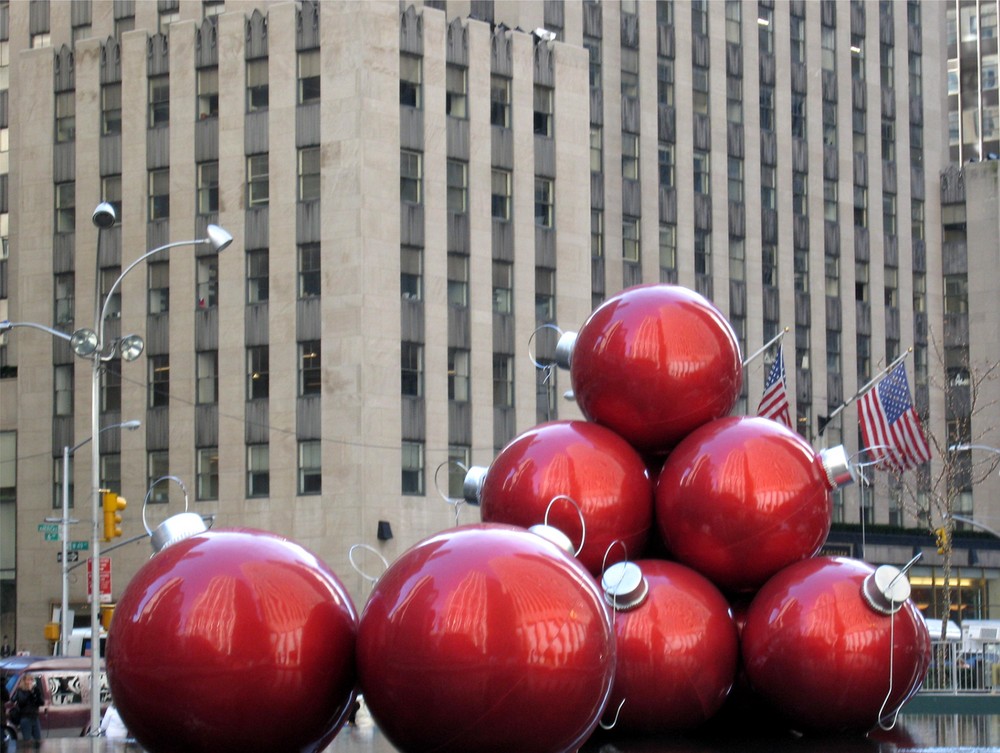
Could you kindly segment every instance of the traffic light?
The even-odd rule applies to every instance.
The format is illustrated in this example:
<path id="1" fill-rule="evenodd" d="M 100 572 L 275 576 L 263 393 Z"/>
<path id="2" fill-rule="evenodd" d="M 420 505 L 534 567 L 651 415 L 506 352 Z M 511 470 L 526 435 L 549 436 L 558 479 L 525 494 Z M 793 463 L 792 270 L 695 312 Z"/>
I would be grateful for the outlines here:
<path id="1" fill-rule="evenodd" d="M 948 545 L 948 536 L 947 529 L 943 527 L 935 528 L 937 551 L 939 554 L 943 554 Z"/>
<path id="2" fill-rule="evenodd" d="M 102 490 L 104 521 L 104 540 L 109 541 L 122 535 L 122 530 L 120 526 L 123 520 L 120 511 L 126 508 L 127 503 L 126 499 L 113 492 L 106 490 Z"/>

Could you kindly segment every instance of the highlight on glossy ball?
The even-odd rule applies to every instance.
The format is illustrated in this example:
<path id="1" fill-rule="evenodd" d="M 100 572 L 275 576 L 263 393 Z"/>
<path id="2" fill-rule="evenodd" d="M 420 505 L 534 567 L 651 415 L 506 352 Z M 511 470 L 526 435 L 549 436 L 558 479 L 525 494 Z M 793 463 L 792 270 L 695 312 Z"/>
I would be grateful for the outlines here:
<path id="1" fill-rule="evenodd" d="M 596 309 L 582 326 L 573 345 L 570 366 L 573 389 L 577 404 L 587 418 L 615 430 L 642 454 L 664 454 L 694 429 L 713 419 L 728 415 L 739 396 L 743 375 L 742 358 L 734 329 L 714 304 L 696 292 L 677 285 L 655 284 L 631 287 L 614 296 Z"/>
<path id="2" fill-rule="evenodd" d="M 645 462 L 625 440 L 609 429 L 587 421 L 558 421 L 541 424 L 519 435 L 498 454 L 486 474 L 480 494 L 481 515 L 484 522 L 506 523 L 526 528 L 546 522 L 566 534 L 579 552 L 578 558 L 592 574 L 598 575 L 603 567 L 625 556 L 636 557 L 643 553 L 649 536 L 653 518 L 653 485 Z"/>
<path id="3" fill-rule="evenodd" d="M 383 734 L 400 751 L 450 753 L 473 751 L 515 751 L 533 753 L 576 750 L 594 730 L 607 701 L 614 673 L 615 644 L 610 619 L 595 581 L 581 564 L 550 542 L 524 529 L 500 524 L 478 524 L 448 530 L 420 542 L 397 559 L 376 583 L 360 618 L 357 655 L 360 684 L 368 708 Z"/>
<path id="4" fill-rule="evenodd" d="M 354 698 L 356 675 L 354 655 L 358 616 L 345 588 L 326 564 L 298 544 L 273 534 L 246 530 L 213 530 L 182 540 L 158 552 L 137 572 L 117 604 L 109 635 L 106 660 L 111 694 L 129 731 L 149 753 L 271 753 L 276 750 L 310 752 L 324 749 L 337 733 Z"/>

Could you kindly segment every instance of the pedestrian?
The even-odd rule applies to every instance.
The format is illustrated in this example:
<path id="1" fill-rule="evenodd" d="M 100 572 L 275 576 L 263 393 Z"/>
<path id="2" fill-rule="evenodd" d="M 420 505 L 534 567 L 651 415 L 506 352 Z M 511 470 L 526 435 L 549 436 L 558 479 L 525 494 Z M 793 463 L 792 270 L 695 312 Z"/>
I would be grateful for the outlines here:
<path id="1" fill-rule="evenodd" d="M 8 635 L 4 635 L 2 645 L 0 645 L 0 658 L 4 658 L 12 656 L 14 652 L 10 644 Z"/>
<path id="2" fill-rule="evenodd" d="M 116 705 L 112 704 L 108 706 L 100 725 L 100 735 L 112 739 L 119 739 L 123 740 L 129 737 L 128 731 L 117 710 Z"/>
<path id="3" fill-rule="evenodd" d="M 22 736 L 24 742 L 35 741 L 36 746 L 41 743 L 41 731 L 39 719 L 39 710 L 43 704 L 43 700 L 37 678 L 24 673 L 12 697 L 13 706 L 17 713 Z"/>

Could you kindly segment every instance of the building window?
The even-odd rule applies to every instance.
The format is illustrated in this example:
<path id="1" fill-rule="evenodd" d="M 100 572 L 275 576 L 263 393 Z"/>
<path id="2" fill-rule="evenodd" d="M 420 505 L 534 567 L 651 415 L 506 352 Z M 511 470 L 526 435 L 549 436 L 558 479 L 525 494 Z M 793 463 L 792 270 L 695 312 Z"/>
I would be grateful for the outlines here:
<path id="1" fill-rule="evenodd" d="M 248 497 L 267 497 L 269 493 L 269 444 L 264 444 L 247 445 L 247 488 L 246 493 Z"/>
<path id="2" fill-rule="evenodd" d="M 468 402 L 470 393 L 470 354 L 467 349 L 457 348 L 448 348 L 448 399 L 457 402 Z"/>
<path id="3" fill-rule="evenodd" d="M 219 447 L 198 447 L 198 500 L 219 499 Z"/>
<path id="4" fill-rule="evenodd" d="M 261 58 L 246 61 L 247 112 L 255 112 L 268 109 L 269 103 L 269 74 L 267 58 Z"/>
<path id="5" fill-rule="evenodd" d="M 446 114 L 452 117 L 463 119 L 468 118 L 467 97 L 467 69 L 463 66 L 452 64 L 446 64 Z"/>
<path id="6" fill-rule="evenodd" d="M 299 396 L 316 395 L 321 394 L 322 382 L 321 359 L 321 343 L 318 339 L 317 340 L 303 341 L 298 344 L 299 362 Z"/>
<path id="7" fill-rule="evenodd" d="M 66 91 L 55 94 L 55 143 L 63 143 L 72 142 L 75 138 L 75 91 Z"/>
<path id="8" fill-rule="evenodd" d="M 423 396 L 423 344 L 404 340 L 401 344 L 401 394 L 405 397 L 419 398 Z"/>
<path id="9" fill-rule="evenodd" d="M 53 283 L 54 303 L 54 319 L 56 326 L 63 327 L 71 326 L 75 318 L 75 278 L 73 272 L 55 274 Z"/>
<path id="10" fill-rule="evenodd" d="M 298 149 L 298 201 L 309 201 L 319 199 L 321 190 L 321 151 L 319 145 Z"/>
<path id="11" fill-rule="evenodd" d="M 298 452 L 298 495 L 305 495 L 321 494 L 322 490 L 321 447 L 321 442 L 317 440 L 299 441 Z"/>
<path id="12" fill-rule="evenodd" d="M 405 495 L 423 495 L 425 486 L 424 481 L 425 472 L 424 465 L 424 447 L 422 442 L 404 441 L 401 447 L 401 493 Z"/>
<path id="13" fill-rule="evenodd" d="M 196 277 L 197 301 L 198 308 L 216 308 L 218 304 L 218 256 L 197 257 Z"/>
<path id="14" fill-rule="evenodd" d="M 101 131 L 102 135 L 120 134 L 122 113 L 121 104 L 121 83 L 110 83 L 101 86 Z"/>
<path id="15" fill-rule="evenodd" d="M 502 76 L 492 75 L 491 79 L 490 102 L 490 125 L 506 128 L 510 128 L 511 84 L 511 79 Z"/>
<path id="16" fill-rule="evenodd" d="M 400 149 L 400 198 L 402 202 L 417 204 L 422 203 L 422 153 L 405 149 Z"/>
<path id="17" fill-rule="evenodd" d="M 148 383 L 149 387 L 149 399 L 148 404 L 151 408 L 168 406 L 169 400 L 169 391 L 170 377 L 169 354 L 149 355 L 147 359 L 149 371 Z"/>
<path id="18" fill-rule="evenodd" d="M 534 135 L 549 137 L 553 136 L 553 90 L 549 87 L 535 85 L 534 90 Z"/>
<path id="19" fill-rule="evenodd" d="M 106 300 L 104 305 L 108 318 L 116 318 L 120 317 L 121 311 L 121 289 L 117 288 L 112 294 L 112 287 L 119 277 L 122 269 L 118 266 L 113 266 L 109 267 L 101 267 L 98 271 L 100 298 Z"/>
<path id="20" fill-rule="evenodd" d="M 854 225 L 857 227 L 867 227 L 867 187 L 854 185 Z"/>
<path id="21" fill-rule="evenodd" d="M 268 153 L 249 155 L 246 160 L 247 178 L 247 207 L 255 207 L 266 206 L 269 201 L 269 157 Z"/>
<path id="22" fill-rule="evenodd" d="M 246 251 L 247 304 L 261 303 L 268 300 L 269 294 L 269 254 L 268 249 L 255 249 Z"/>
<path id="23" fill-rule="evenodd" d="M 861 262 L 855 262 L 855 299 L 859 302 L 865 302 L 869 301 L 869 267 L 867 263 Z"/>
<path id="24" fill-rule="evenodd" d="M 825 255 L 824 260 L 825 288 L 825 293 L 828 298 L 839 298 L 840 292 L 839 257 Z"/>
<path id="25" fill-rule="evenodd" d="M 774 130 L 774 87 L 769 85 L 761 85 L 759 91 L 759 117 L 761 130 L 770 132 Z"/>
<path id="26" fill-rule="evenodd" d="M 536 177 L 535 180 L 535 225 L 542 227 L 549 228 L 553 227 L 554 221 L 554 183 L 553 179 Z"/>
<path id="27" fill-rule="evenodd" d="M 299 244 L 298 251 L 298 297 L 302 299 L 321 295 L 321 248 L 318 242 Z"/>
<path id="28" fill-rule="evenodd" d="M 729 241 L 729 274 L 731 280 L 741 281 L 745 281 L 746 277 L 745 242 L 744 238 L 736 236 L 730 236 Z"/>
<path id="29" fill-rule="evenodd" d="M 850 49 L 851 53 L 852 79 L 864 82 L 865 76 L 864 37 L 852 33 Z"/>
<path id="30" fill-rule="evenodd" d="M 709 116 L 709 71 L 707 67 L 695 65 L 692 70 L 692 85 L 693 97 L 692 106 L 694 114 Z"/>
<path id="31" fill-rule="evenodd" d="M 831 222 L 837 222 L 839 214 L 838 209 L 838 184 L 836 180 L 824 180 L 824 220 Z"/>
<path id="32" fill-rule="evenodd" d="M 148 172 L 148 219 L 152 221 L 161 220 L 169 218 L 170 203 L 169 168 L 153 169 Z"/>
<path id="33" fill-rule="evenodd" d="M 447 160 L 447 203 L 448 211 L 458 214 L 465 214 L 467 210 L 467 194 L 468 188 L 467 171 L 468 167 L 466 162 L 455 160 Z"/>
<path id="34" fill-rule="evenodd" d="M 492 188 L 491 212 L 494 219 L 503 220 L 511 220 L 511 171 L 493 168 L 491 180 Z"/>
<path id="35" fill-rule="evenodd" d="M 299 51 L 297 60 L 298 98 L 298 104 L 303 105 L 319 102 L 321 85 L 320 70 L 320 53 L 318 49 Z"/>
<path id="36" fill-rule="evenodd" d="M 896 158 L 895 151 L 895 121 L 886 119 L 883 119 L 881 127 L 882 160 L 888 162 L 894 162 Z"/>
<path id="37" fill-rule="evenodd" d="M 622 132 L 622 176 L 624 179 L 639 180 L 639 135 L 627 132 Z"/>
<path id="38" fill-rule="evenodd" d="M 116 214 L 116 224 L 120 224 L 122 216 L 122 186 L 120 173 L 102 177 L 101 182 L 102 187 L 101 194 L 102 201 L 109 203 L 113 206 Z"/>
<path id="39" fill-rule="evenodd" d="M 727 81 L 727 121 L 736 124 L 743 124 L 743 80 L 734 76 L 728 76 Z"/>
<path id="40" fill-rule="evenodd" d="M 71 233 L 75 231 L 75 181 L 55 184 L 55 233 Z"/>
<path id="41" fill-rule="evenodd" d="M 148 127 L 153 128 L 169 125 L 169 77 L 165 75 L 159 75 L 148 78 Z M 119 110 L 119 129 L 120 127 L 120 108 Z"/>
<path id="42" fill-rule="evenodd" d="M 447 296 L 449 305 L 463 308 L 468 306 L 469 266 L 468 256 L 457 253 L 449 253 L 447 263 Z"/>
<path id="43" fill-rule="evenodd" d="M 946 274 L 944 278 L 944 310 L 946 314 L 968 314 L 968 278 L 965 273 L 958 274 Z"/>
<path id="44" fill-rule="evenodd" d="M 197 75 L 197 115 L 199 119 L 204 119 L 218 116 L 219 104 L 219 88 L 218 67 L 198 68 Z"/>
<path id="45" fill-rule="evenodd" d="M 591 254 L 592 258 L 597 259 L 603 258 L 604 245 L 603 220 L 603 212 L 599 209 L 591 208 L 590 234 L 591 244 Z"/>
<path id="46" fill-rule="evenodd" d="M 511 408 L 514 403 L 514 369 L 513 358 L 510 354 L 493 353 L 493 406 L 500 408 Z"/>
<path id="47" fill-rule="evenodd" d="M 658 175 L 659 185 L 664 188 L 673 188 L 675 177 L 675 143 L 660 142 L 658 146 Z"/>
<path id="48" fill-rule="evenodd" d="M 169 489 L 167 484 L 155 483 L 170 474 L 169 453 L 165 450 L 156 450 L 147 452 L 147 481 L 146 485 L 149 490 L 149 499 L 150 503 L 165 504 L 169 501 Z"/>
<path id="49" fill-rule="evenodd" d="M 623 216 L 622 221 L 622 249 L 623 259 L 627 261 L 636 262 L 640 262 L 640 219 L 636 217 Z"/>
<path id="50" fill-rule="evenodd" d="M 893 308 L 898 308 L 898 268 L 894 267 L 886 267 L 884 271 L 885 295 L 885 306 Z"/>
<path id="51" fill-rule="evenodd" d="M 148 284 L 147 305 L 148 315 L 166 314 L 169 310 L 169 261 L 150 261 L 147 265 Z"/>
<path id="52" fill-rule="evenodd" d="M 196 403 L 201 405 L 208 404 L 216 404 L 218 400 L 218 351 L 212 350 L 210 351 L 199 351 L 196 355 Z"/>
<path id="53" fill-rule="evenodd" d="M 889 193 L 883 193 L 883 233 L 887 236 L 895 236 L 897 233 L 897 224 L 896 195 Z"/>
<path id="54" fill-rule="evenodd" d="M 72 364 L 57 365 L 53 367 L 54 385 L 54 414 L 58 416 L 73 416 L 74 404 L 74 365 Z"/>
<path id="55" fill-rule="evenodd" d="M 790 21 L 791 60 L 793 64 L 805 64 L 805 23 L 804 18 L 795 15 L 791 15 Z"/>
<path id="56" fill-rule="evenodd" d="M 807 135 L 807 123 L 806 94 L 801 94 L 793 93 L 791 104 L 791 130 L 793 138 L 805 139 Z"/>
<path id="57" fill-rule="evenodd" d="M 399 105 L 420 109 L 422 105 L 422 59 L 418 56 L 401 52 L 399 66 Z"/>
<path id="58" fill-rule="evenodd" d="M 880 46 L 880 80 L 881 86 L 885 89 L 894 89 L 894 48 L 890 45 L 882 43 Z"/>
<path id="59" fill-rule="evenodd" d="M 776 209 L 776 170 L 774 166 L 761 165 L 761 201 L 762 209 Z"/>
<path id="60" fill-rule="evenodd" d="M 117 412 L 121 410 L 121 359 L 112 359 L 106 363 L 100 402 L 100 409 L 102 413 Z"/>
<path id="61" fill-rule="evenodd" d="M 509 314 L 513 312 L 513 263 L 495 260 L 492 263 L 492 284 L 493 312 L 503 314 Z"/>
<path id="62" fill-rule="evenodd" d="M 764 243 L 761 247 L 761 260 L 762 284 L 766 287 L 777 287 L 778 279 L 778 264 L 777 247 L 773 244 Z"/>
<path id="63" fill-rule="evenodd" d="M 535 267 L 535 300 L 536 322 L 541 323 L 554 322 L 556 317 L 556 277 L 554 269 L 543 267 Z"/>
<path id="64" fill-rule="evenodd" d="M 674 73 L 673 60 L 659 56 L 657 68 L 657 98 L 658 104 L 672 107 L 674 104 Z"/>
<path id="65" fill-rule="evenodd" d="M 670 224 L 661 224 L 659 228 L 659 241 L 658 245 L 659 255 L 659 266 L 661 270 L 675 271 L 677 267 L 677 258 L 676 225 Z"/>
<path id="66" fill-rule="evenodd" d="M 219 209 L 219 178 L 217 161 L 199 162 L 197 168 L 197 213 L 203 215 L 218 213 Z"/>
<path id="67" fill-rule="evenodd" d="M 804 249 L 795 249 L 793 255 L 794 287 L 795 291 L 799 293 L 809 293 L 809 260 L 808 251 Z"/>
<path id="68" fill-rule="evenodd" d="M 711 239 L 711 233 L 707 230 L 696 229 L 694 243 L 694 263 L 696 275 L 707 276 L 711 274 L 711 254 L 712 250 Z"/>
<path id="69" fill-rule="evenodd" d="M 737 157 L 728 156 L 728 201 L 736 203 L 743 203 L 744 199 L 744 167 L 743 160 Z"/>
<path id="70" fill-rule="evenodd" d="M 705 151 L 695 150 L 693 157 L 694 181 L 694 190 L 696 194 L 708 195 L 711 189 L 710 184 L 710 157 L 709 153 Z"/>
<path id="71" fill-rule="evenodd" d="M 639 95 L 639 69 L 638 52 L 637 48 L 622 46 L 621 51 L 621 94 L 623 98 L 637 99 Z"/>
<path id="72" fill-rule="evenodd" d="M 800 216 L 808 216 L 808 187 L 807 174 L 802 172 L 795 171 L 792 175 L 792 185 L 793 191 L 792 202 L 793 214 Z"/>
<path id="73" fill-rule="evenodd" d="M 400 253 L 400 286 L 401 298 L 414 301 L 422 300 L 422 251 L 419 247 L 401 246 Z"/>
<path id="74" fill-rule="evenodd" d="M 265 345 L 259 345 L 246 348 L 247 358 L 247 400 L 253 400 L 265 399 L 269 397 L 269 346 Z"/>
<path id="75" fill-rule="evenodd" d="M 589 85 L 591 89 L 600 87 L 602 58 L 601 41 L 599 37 L 590 36 L 585 34 L 583 40 L 583 47 L 588 50 L 589 64 L 588 68 L 589 72 Z"/>
<path id="76" fill-rule="evenodd" d="M 773 10 L 765 5 L 758 3 L 758 30 L 759 50 L 761 54 L 773 54 Z"/>
<path id="77" fill-rule="evenodd" d="M 590 130 L 590 172 L 596 174 L 601 173 L 603 168 L 603 131 L 601 127 L 597 125 L 591 125 Z"/>

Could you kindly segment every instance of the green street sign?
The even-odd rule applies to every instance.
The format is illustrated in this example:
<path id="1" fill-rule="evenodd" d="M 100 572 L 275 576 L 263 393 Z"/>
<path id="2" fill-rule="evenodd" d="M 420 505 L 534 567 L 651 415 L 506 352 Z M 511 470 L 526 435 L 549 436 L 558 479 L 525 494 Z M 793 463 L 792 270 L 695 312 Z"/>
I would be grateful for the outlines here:
<path id="1" fill-rule="evenodd" d="M 89 541 L 70 541 L 69 544 L 69 549 L 72 551 L 85 551 L 89 550 Z"/>
<path id="2" fill-rule="evenodd" d="M 53 533 L 58 534 L 59 528 L 59 523 L 43 523 L 39 524 L 37 530 L 44 533 Z"/>
<path id="3" fill-rule="evenodd" d="M 49 541 L 60 541 L 58 532 L 51 533 L 47 531 L 44 535 L 44 540 Z"/>

